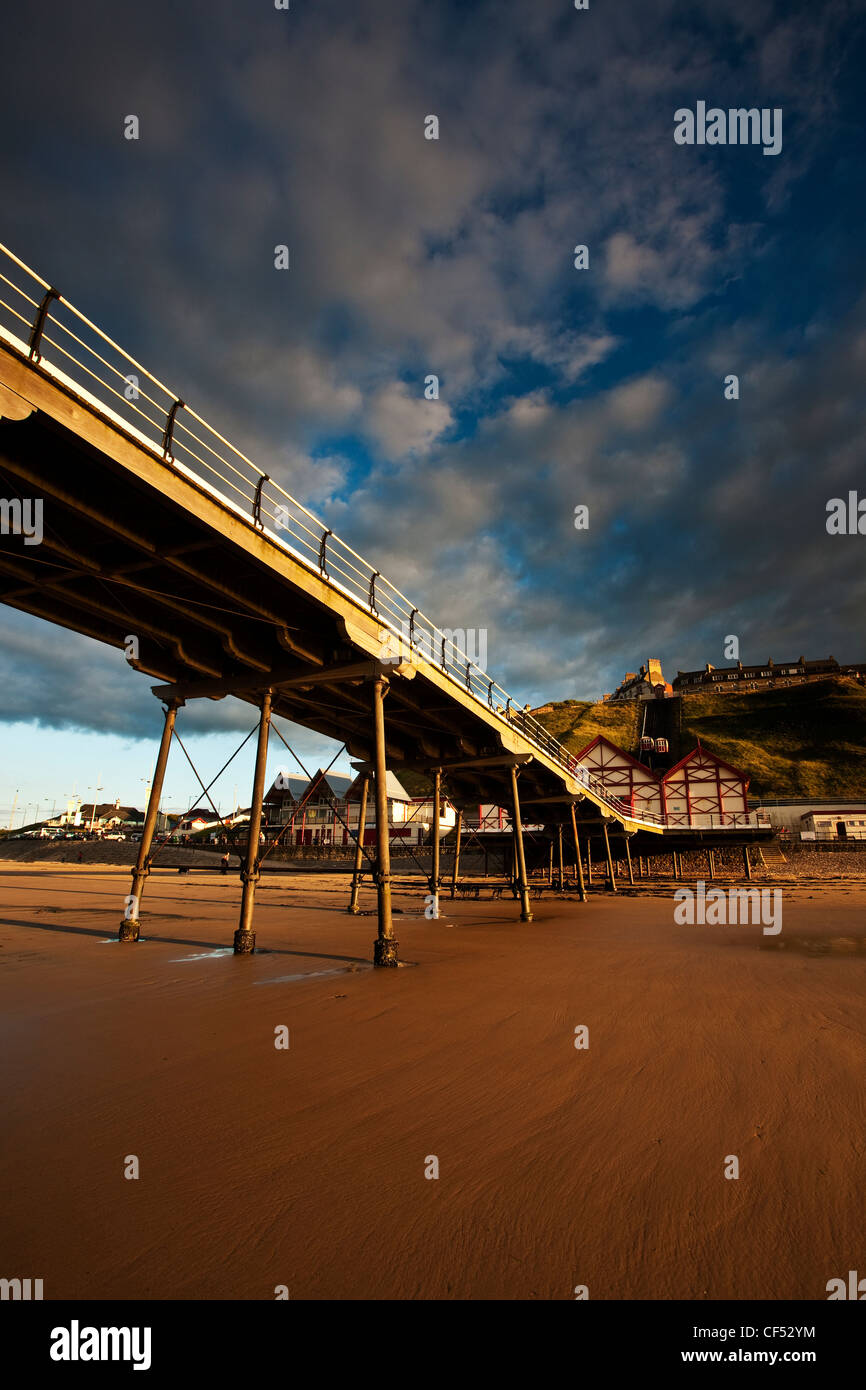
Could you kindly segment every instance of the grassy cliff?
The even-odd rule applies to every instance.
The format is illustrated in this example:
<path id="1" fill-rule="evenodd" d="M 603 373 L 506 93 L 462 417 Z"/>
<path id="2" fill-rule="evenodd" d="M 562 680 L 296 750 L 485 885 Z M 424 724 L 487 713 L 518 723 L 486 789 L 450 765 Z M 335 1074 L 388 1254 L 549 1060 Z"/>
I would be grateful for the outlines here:
<path id="1" fill-rule="evenodd" d="M 600 703 L 565 701 L 534 715 L 540 723 L 572 752 L 580 752 L 597 734 L 602 734 L 624 749 L 633 752 L 639 731 L 638 724 L 641 707 L 638 702 Z"/>
<path id="2" fill-rule="evenodd" d="M 700 739 L 707 747 L 751 776 L 751 796 L 866 799 L 866 689 L 852 679 L 840 677 L 802 685 L 741 694 L 702 693 L 681 698 L 678 703 L 678 729 L 671 742 L 674 761 L 692 749 Z M 600 704 L 566 701 L 537 716 L 550 731 L 575 752 L 600 732 L 628 751 L 635 752 L 639 706 Z"/>

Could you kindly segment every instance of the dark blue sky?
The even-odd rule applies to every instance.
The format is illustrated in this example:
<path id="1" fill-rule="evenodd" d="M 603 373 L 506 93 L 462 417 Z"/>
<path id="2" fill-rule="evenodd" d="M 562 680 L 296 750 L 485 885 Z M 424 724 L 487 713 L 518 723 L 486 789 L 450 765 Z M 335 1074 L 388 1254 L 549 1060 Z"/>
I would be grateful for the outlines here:
<path id="1" fill-rule="evenodd" d="M 827 655 L 863 660 L 864 538 L 826 535 L 826 500 L 865 486 L 863 384 L 866 357 L 862 75 L 866 67 L 863 10 L 853 3 L 601 4 L 579 12 L 566 0 L 431 5 L 418 0 L 294 1 L 288 13 L 258 3 L 49 4 L 7 19 L 2 52 L 3 198 L 0 238 L 379 567 L 443 627 L 486 628 L 490 671 L 521 700 L 598 696 L 649 655 L 661 656 L 667 674 L 723 658 L 724 637 L 738 634 L 743 660 Z M 136 741 L 156 727 L 148 684 L 94 644 L 1 609 L 6 720 L 15 722 L 16 784 L 49 745 L 65 760 L 59 780 L 81 780 L 93 746 L 73 725 L 112 731 L 125 751 L 116 789 L 127 797 L 150 753 Z M 782 108 L 783 148 L 776 157 L 755 146 L 678 146 L 673 139 L 675 109 L 696 106 Z M 190 714 L 221 749 L 226 725 L 248 726 L 248 712 L 227 703 Z M 292 269 L 275 271 L 273 247 L 288 244 Z M 138 115 L 142 138 L 123 140 L 123 118 Z M 427 374 L 440 376 L 440 401 L 423 400 Z M 590 246 L 590 269 L 573 269 L 575 244 Z M 740 400 L 723 399 L 726 374 L 740 376 Z M 589 531 L 573 529 L 576 504 L 590 506 Z M 424 118 L 439 116 L 440 140 L 424 140 Z M 66 729 L 60 754 L 45 729 Z M 305 741 L 314 761 L 325 745 Z"/>

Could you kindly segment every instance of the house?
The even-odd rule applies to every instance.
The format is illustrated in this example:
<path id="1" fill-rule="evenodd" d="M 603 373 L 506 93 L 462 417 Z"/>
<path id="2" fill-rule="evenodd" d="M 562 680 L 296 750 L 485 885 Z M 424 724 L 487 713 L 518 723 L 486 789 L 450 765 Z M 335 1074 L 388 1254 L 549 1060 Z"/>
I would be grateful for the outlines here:
<path id="1" fill-rule="evenodd" d="M 300 845 L 345 846 L 351 843 L 358 830 L 363 773 L 353 777 L 320 769 L 309 780 L 278 777 L 265 799 L 266 805 L 278 811 L 272 820 L 290 829 L 282 837 L 282 843 Z M 393 772 L 388 771 L 386 783 L 389 823 L 392 834 L 401 838 L 422 838 L 429 827 L 429 817 L 425 817 Z M 364 843 L 375 841 L 376 815 L 375 796 L 371 788 L 366 805 Z"/>
<path id="2" fill-rule="evenodd" d="M 277 774 L 270 788 L 263 797 L 263 810 L 265 818 L 269 824 L 282 826 L 292 821 L 311 781 L 307 776 L 291 776 L 281 769 Z"/>
<path id="3" fill-rule="evenodd" d="M 606 794 L 625 803 L 635 815 L 648 819 L 662 814 L 664 808 L 661 782 L 657 774 L 602 735 L 597 735 L 577 756 L 578 763 L 588 770 L 591 777 L 600 781 Z"/>
<path id="4" fill-rule="evenodd" d="M 841 810 L 811 809 L 800 816 L 801 839 L 812 840 L 866 840 L 866 808 L 851 811 Z"/>
<path id="5" fill-rule="evenodd" d="M 737 823 L 736 817 L 748 817 L 747 792 L 750 778 L 700 744 L 661 777 L 663 805 L 669 825 L 708 829 L 714 825 Z"/>
<path id="6" fill-rule="evenodd" d="M 667 817 L 667 825 L 691 828 L 710 828 L 715 825 L 747 824 L 749 813 L 747 798 L 749 777 L 700 744 L 672 768 L 663 773 L 647 767 L 602 735 L 597 735 L 577 756 L 577 780 L 587 779 L 607 796 L 624 804 L 636 819 Z"/>
<path id="7" fill-rule="evenodd" d="M 651 699 L 668 697 L 673 693 L 671 684 L 665 681 L 660 660 L 656 658 L 649 658 L 646 664 L 641 666 L 638 673 L 626 672 L 623 681 L 613 694 L 604 696 L 604 700 L 609 700 L 614 702 Z"/>
<path id="8" fill-rule="evenodd" d="M 733 667 L 717 668 L 709 663 L 700 671 L 678 672 L 672 685 L 677 694 L 701 693 L 708 689 L 721 693 L 761 690 L 825 679 L 829 676 L 850 676 L 862 682 L 866 673 L 866 664 L 840 665 L 832 655 L 825 659 L 807 660 L 801 655 L 795 662 L 775 663 L 771 657 L 763 664 L 745 665 L 740 660 Z"/>

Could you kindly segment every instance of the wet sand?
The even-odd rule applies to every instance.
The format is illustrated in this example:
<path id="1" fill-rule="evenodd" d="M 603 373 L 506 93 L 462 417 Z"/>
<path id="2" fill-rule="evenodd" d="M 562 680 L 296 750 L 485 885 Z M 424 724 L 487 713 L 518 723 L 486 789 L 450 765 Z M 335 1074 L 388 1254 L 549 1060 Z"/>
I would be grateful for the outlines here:
<path id="1" fill-rule="evenodd" d="M 669 896 L 533 902 L 534 923 L 522 926 L 513 900 L 444 902 L 439 922 L 424 919 L 422 894 L 397 894 L 395 926 L 405 970 L 371 970 L 374 894 L 365 889 L 360 919 L 345 914 L 346 879 L 283 874 L 261 884 L 256 923 L 260 953 L 245 959 L 229 954 L 241 887 L 210 873 L 154 874 L 147 884 L 139 946 L 112 943 L 130 878 L 126 869 L 0 864 L 0 1004 L 4 1113 L 0 1176 L 2 1276 L 43 1278 L 45 1298 L 271 1298 L 282 1283 L 294 1299 L 570 1299 L 583 1283 L 592 1299 L 826 1298 L 826 1280 L 864 1267 L 865 1130 L 864 886 L 786 886 L 782 934 L 764 938 L 760 926 L 677 926 Z M 123 1178 L 125 1157 L 138 1156 L 140 1179 Z M 728 1154 L 739 1157 L 740 1179 L 723 1176 Z M 280 1024 L 291 1030 L 288 1051 L 273 1046 Z M 589 1049 L 573 1046 L 578 1024 L 589 1027 Z M 439 1180 L 424 1178 L 432 1154 L 439 1159 Z"/>

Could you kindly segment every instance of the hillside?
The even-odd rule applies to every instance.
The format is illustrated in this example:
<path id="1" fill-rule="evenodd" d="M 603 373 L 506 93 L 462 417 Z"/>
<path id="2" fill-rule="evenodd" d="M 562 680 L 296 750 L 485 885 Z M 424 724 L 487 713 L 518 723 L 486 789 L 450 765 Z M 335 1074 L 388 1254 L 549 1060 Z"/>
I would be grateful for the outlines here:
<path id="1" fill-rule="evenodd" d="M 710 691 L 676 700 L 678 732 L 671 741 L 673 762 L 696 746 L 698 739 L 714 752 L 751 775 L 750 795 L 758 797 L 801 797 L 866 799 L 866 688 L 851 679 L 840 677 L 776 690 L 722 695 Z M 628 751 L 636 752 L 639 708 L 636 704 L 593 704 L 568 700 L 536 715 L 541 723 L 575 752 L 600 732 Z"/>
<path id="2" fill-rule="evenodd" d="M 598 734 L 603 734 L 613 742 L 633 752 L 638 735 L 638 721 L 641 710 L 639 702 L 597 703 L 569 700 L 535 712 L 535 718 L 572 752 L 578 752 Z"/>

